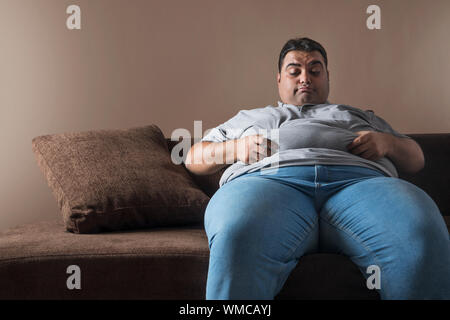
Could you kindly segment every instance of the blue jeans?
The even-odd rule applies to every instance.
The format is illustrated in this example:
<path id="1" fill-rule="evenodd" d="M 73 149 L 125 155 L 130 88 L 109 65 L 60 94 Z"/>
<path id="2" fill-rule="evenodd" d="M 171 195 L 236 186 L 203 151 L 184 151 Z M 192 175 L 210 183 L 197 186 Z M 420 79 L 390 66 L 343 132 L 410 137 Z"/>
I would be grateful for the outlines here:
<path id="1" fill-rule="evenodd" d="M 346 255 L 357 265 L 366 279 L 373 273 L 367 273 L 367 268 L 374 265 L 379 268 L 379 294 L 382 299 L 450 299 L 450 245 L 449 234 L 442 216 L 434 201 L 420 188 L 404 180 L 385 176 L 379 171 L 357 166 L 327 165 L 312 165 L 308 166 L 289 166 L 244 174 L 225 184 L 212 197 L 206 210 L 204 223 L 209 242 L 210 254 L 206 293 L 206 299 L 272 299 L 279 293 L 290 273 L 303 255 L 316 252 L 326 252 Z"/>

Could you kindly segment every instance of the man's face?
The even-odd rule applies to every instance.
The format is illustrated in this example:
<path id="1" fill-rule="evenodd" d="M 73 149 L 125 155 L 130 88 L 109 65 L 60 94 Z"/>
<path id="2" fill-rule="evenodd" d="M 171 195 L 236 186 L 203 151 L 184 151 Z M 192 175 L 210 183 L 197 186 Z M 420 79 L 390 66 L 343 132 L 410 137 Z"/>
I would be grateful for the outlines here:
<path id="1" fill-rule="evenodd" d="M 327 102 L 329 91 L 329 74 L 322 56 L 318 51 L 307 52 L 294 50 L 287 53 L 284 59 L 281 71 L 277 76 L 279 94 L 282 102 L 299 106 L 307 103 L 316 104 L 321 104 Z"/>

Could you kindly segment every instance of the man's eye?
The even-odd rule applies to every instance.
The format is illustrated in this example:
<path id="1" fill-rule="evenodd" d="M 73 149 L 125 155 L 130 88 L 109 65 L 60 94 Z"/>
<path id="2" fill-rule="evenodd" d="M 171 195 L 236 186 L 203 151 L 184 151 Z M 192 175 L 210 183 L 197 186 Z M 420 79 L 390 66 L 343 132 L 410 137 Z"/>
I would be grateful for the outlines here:
<path id="1" fill-rule="evenodd" d="M 321 72 L 317 70 L 313 70 L 312 72 L 311 70 L 311 74 L 315 75 L 319 75 L 320 73 Z"/>
<path id="2" fill-rule="evenodd" d="M 297 71 L 289 74 L 292 75 L 294 76 L 299 74 L 299 72 Z"/>

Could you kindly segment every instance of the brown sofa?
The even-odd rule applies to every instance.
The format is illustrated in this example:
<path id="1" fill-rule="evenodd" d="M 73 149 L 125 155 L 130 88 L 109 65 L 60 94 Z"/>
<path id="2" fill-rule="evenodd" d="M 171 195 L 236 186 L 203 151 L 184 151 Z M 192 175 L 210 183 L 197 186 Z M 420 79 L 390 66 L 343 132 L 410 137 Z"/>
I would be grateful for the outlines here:
<path id="1" fill-rule="evenodd" d="M 76 234 L 67 232 L 61 220 L 24 225 L 7 230 L 0 235 L 0 299 L 204 299 L 209 255 L 207 239 L 202 225 L 179 227 L 151 228 L 143 230 L 99 233 L 95 234 Z M 359 270 L 347 257 L 334 254 L 318 253 L 303 256 L 276 299 L 379 299 L 378 293 L 366 288 L 365 281 Z M 414 175 L 400 174 L 400 177 L 415 184 L 424 190 L 435 200 L 443 215 L 448 228 L 450 224 L 450 199 L 449 195 L 450 177 L 450 134 L 410 134 L 422 146 L 426 160 L 426 167 L 419 173 Z M 217 189 L 221 171 L 210 176 L 192 176 L 196 183 L 210 197 Z M 80 269 L 81 289 L 68 289 L 67 282 L 70 275 L 66 269 L 71 265 L 77 265 Z M 168 140 L 169 150 L 175 143 Z"/>

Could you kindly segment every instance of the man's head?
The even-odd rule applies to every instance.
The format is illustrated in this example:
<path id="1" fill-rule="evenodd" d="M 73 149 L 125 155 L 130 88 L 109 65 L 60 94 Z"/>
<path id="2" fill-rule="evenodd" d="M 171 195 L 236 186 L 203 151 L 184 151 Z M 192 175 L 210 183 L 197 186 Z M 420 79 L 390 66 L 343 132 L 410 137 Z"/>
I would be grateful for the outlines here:
<path id="1" fill-rule="evenodd" d="M 308 103 L 317 104 L 325 103 L 327 101 L 329 92 L 329 74 L 327 66 L 328 62 L 325 49 L 317 42 L 308 38 L 298 38 L 289 40 L 282 49 L 279 56 L 277 80 L 279 93 L 281 101 L 288 104 L 301 105 Z"/>

